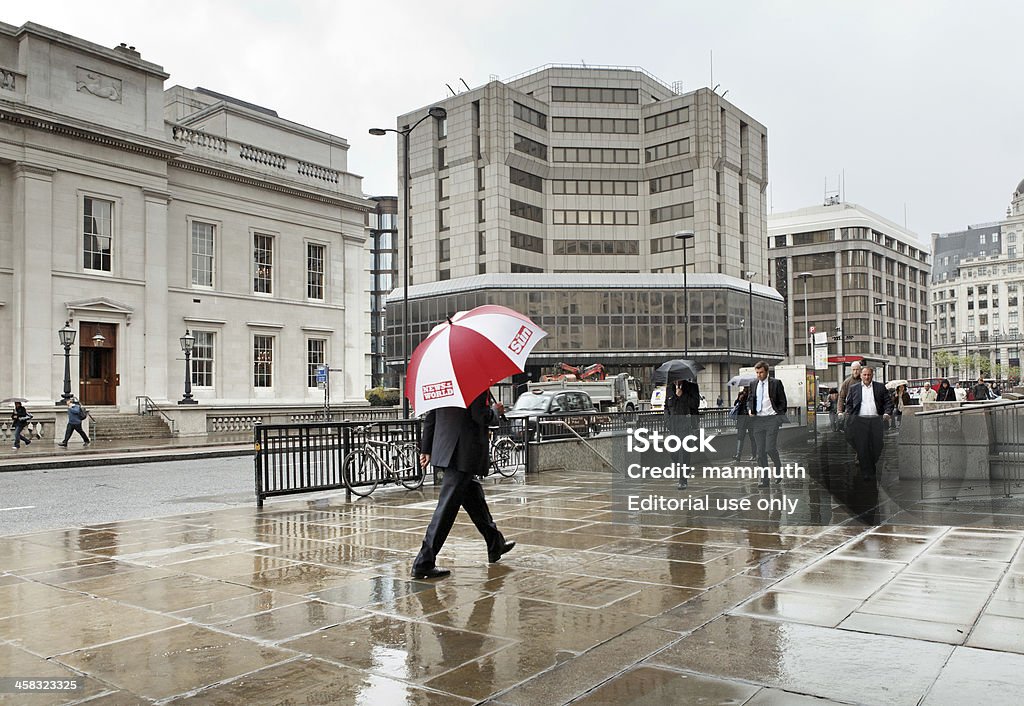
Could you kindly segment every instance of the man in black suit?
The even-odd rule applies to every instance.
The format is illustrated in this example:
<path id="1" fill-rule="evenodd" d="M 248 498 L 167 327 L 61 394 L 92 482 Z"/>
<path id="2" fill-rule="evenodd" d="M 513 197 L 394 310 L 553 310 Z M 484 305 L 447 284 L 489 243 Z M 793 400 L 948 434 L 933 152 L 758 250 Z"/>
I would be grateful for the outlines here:
<path id="1" fill-rule="evenodd" d="M 861 370 L 861 383 L 850 386 L 844 406 L 847 417 L 847 434 L 856 451 L 862 479 L 876 478 L 876 464 L 883 450 L 883 421 L 887 423 L 890 419 L 893 408 L 892 398 L 883 384 L 873 380 L 873 368 L 866 367 Z"/>
<path id="2" fill-rule="evenodd" d="M 788 404 L 783 383 L 777 379 L 768 377 L 769 367 L 765 361 L 758 361 L 754 367 L 758 380 L 748 387 L 748 409 L 751 417 L 750 424 L 758 457 L 757 464 L 766 470 L 759 484 L 760 488 L 769 488 L 768 459 L 770 455 L 776 470 L 782 466 L 777 444 L 778 431 L 785 419 Z"/>
<path id="3" fill-rule="evenodd" d="M 500 402 L 493 410 L 487 406 L 488 393 L 485 391 L 466 408 L 442 408 L 428 412 L 423 425 L 420 447 L 420 463 L 425 469 L 431 464 L 444 470 L 444 474 L 437 506 L 429 525 L 419 553 L 413 563 L 412 576 L 417 579 L 445 577 L 450 574 L 450 570 L 438 568 L 435 561 L 454 523 L 460 507 L 464 507 L 471 519 L 486 541 L 489 561 L 493 563 L 515 546 L 515 542 L 507 542 L 496 526 L 489 510 L 482 487 L 475 477 L 487 475 L 489 460 L 488 427 L 498 423 L 498 417 L 504 410 Z"/>

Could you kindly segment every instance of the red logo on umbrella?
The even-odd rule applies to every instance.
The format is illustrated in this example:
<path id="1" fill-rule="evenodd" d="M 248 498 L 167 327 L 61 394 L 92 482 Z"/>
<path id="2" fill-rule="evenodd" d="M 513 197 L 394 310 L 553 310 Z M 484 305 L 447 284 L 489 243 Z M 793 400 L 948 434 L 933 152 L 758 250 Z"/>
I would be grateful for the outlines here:
<path id="1" fill-rule="evenodd" d="M 508 346 L 509 350 L 510 350 L 517 354 L 521 354 L 533 334 L 531 330 L 524 325 L 519 330 Z"/>
<path id="2" fill-rule="evenodd" d="M 431 400 L 454 395 L 454 389 L 453 382 L 449 380 L 436 383 L 424 385 L 423 390 L 423 396 L 424 400 Z"/>

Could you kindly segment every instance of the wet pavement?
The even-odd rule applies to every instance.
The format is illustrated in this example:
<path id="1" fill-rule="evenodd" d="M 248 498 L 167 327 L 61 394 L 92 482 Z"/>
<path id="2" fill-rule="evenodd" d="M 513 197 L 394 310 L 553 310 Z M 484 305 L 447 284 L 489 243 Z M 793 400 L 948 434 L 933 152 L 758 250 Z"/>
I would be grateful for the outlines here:
<path id="1" fill-rule="evenodd" d="M 802 502 L 799 510 L 706 517 L 690 512 L 624 512 L 608 472 L 582 469 L 483 482 L 498 526 L 518 546 L 498 564 L 487 564 L 484 542 L 463 514 L 438 560 L 453 576 L 435 581 L 412 581 L 408 572 L 435 503 L 436 490 L 378 490 L 372 497 L 349 502 L 342 493 L 270 500 L 263 509 L 247 507 L 0 537 L 0 676 L 80 679 L 81 689 L 64 693 L 0 693 L 0 704 L 119 704 L 160 703 L 235 704 L 747 704 L 1018 704 L 1024 682 L 1024 503 L 981 493 L 967 499 L 890 478 L 869 489 L 849 476 L 851 459 L 843 444 L 828 441 L 828 472 L 759 492 L 752 481 L 734 481 L 730 492 L 750 499 L 788 494 Z M 821 453 L 802 446 L 788 450 L 784 459 L 818 464 Z M 688 492 L 714 495 L 724 481 L 695 480 Z M 957 524 L 930 523 L 951 516 Z"/>

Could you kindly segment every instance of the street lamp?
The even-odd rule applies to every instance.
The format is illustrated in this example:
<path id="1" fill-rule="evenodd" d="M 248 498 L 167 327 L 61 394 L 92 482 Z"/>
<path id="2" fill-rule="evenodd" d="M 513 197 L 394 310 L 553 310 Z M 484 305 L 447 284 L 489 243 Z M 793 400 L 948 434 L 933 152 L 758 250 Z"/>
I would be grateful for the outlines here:
<path id="1" fill-rule="evenodd" d="M 688 358 L 689 339 L 688 300 L 688 278 L 687 280 L 688 266 L 687 257 L 689 245 L 689 241 L 695 238 L 695 233 L 691 230 L 675 232 L 674 238 L 682 242 L 683 256 L 683 270 L 684 280 L 683 284 L 684 304 L 684 358 Z"/>
<path id="2" fill-rule="evenodd" d="M 928 319 L 925 323 L 928 327 L 928 361 L 927 368 L 930 378 L 933 371 L 932 367 L 933 363 L 932 358 L 932 352 L 933 326 L 937 321 L 934 319 Z M 929 379 L 929 385 L 931 384 L 931 380 Z"/>
<path id="3" fill-rule="evenodd" d="M 403 356 L 402 383 L 403 417 L 407 419 L 410 415 L 409 402 L 406 394 L 407 374 L 410 354 L 409 347 L 410 326 L 409 315 L 409 304 L 410 250 L 409 245 L 410 215 L 410 134 L 417 126 L 429 117 L 439 120 L 446 120 L 447 112 L 444 107 L 434 106 L 429 109 L 428 113 L 411 125 L 400 130 L 396 129 L 371 128 L 368 133 L 375 136 L 382 136 L 389 132 L 402 136 L 403 146 L 403 244 L 404 258 L 403 307 Z"/>
<path id="4" fill-rule="evenodd" d="M 877 300 L 874 303 L 874 308 L 879 309 L 880 323 L 880 335 L 881 333 L 880 341 L 882 361 L 882 383 L 887 382 L 887 376 L 886 372 L 887 366 L 887 357 L 885 345 L 885 319 L 884 312 L 889 305 L 887 301 Z"/>
<path id="5" fill-rule="evenodd" d="M 758 272 L 750 271 L 745 271 L 744 276 L 748 281 L 748 308 L 749 308 L 747 321 L 749 328 L 749 354 L 752 360 L 754 356 L 753 331 L 753 280 L 756 276 Z"/>
<path id="6" fill-rule="evenodd" d="M 813 358 L 811 344 L 810 340 L 811 336 L 810 329 L 810 316 L 808 307 L 807 290 L 807 280 L 814 275 L 809 272 L 802 272 L 797 274 L 797 277 L 802 280 L 803 286 L 804 319 L 805 327 L 805 342 L 806 352 L 809 357 L 811 367 L 813 367 Z"/>
<path id="7" fill-rule="evenodd" d="M 190 360 L 192 351 L 196 340 L 187 328 L 184 335 L 178 339 L 182 350 L 185 356 L 185 382 L 183 398 L 177 402 L 180 405 L 185 405 L 198 404 L 198 401 L 194 399 L 191 390 L 191 369 Z"/>
<path id="8" fill-rule="evenodd" d="M 731 368 L 729 367 L 731 362 L 731 335 L 734 330 L 742 330 L 745 328 L 744 323 L 744 319 L 741 319 L 739 325 L 732 326 L 726 325 L 727 339 L 726 375 L 726 380 L 730 379 Z M 729 399 L 728 390 L 728 386 L 726 382 L 725 394 L 723 397 L 727 402 Z"/>
<path id="9" fill-rule="evenodd" d="M 813 356 L 813 342 L 807 296 L 807 280 L 814 275 L 810 272 L 801 272 L 796 275 L 801 279 L 803 284 L 804 315 L 805 333 L 805 346 L 809 361 L 809 367 L 811 371 L 812 387 L 811 393 L 808 397 L 808 419 L 810 423 L 813 415 L 813 431 L 815 445 L 817 441 L 817 430 L 816 407 L 818 398 L 815 362 Z"/>
<path id="10" fill-rule="evenodd" d="M 75 329 L 71 327 L 70 321 L 66 321 L 64 327 L 58 331 L 59 342 L 64 347 L 64 371 L 63 392 L 61 398 L 54 403 L 60 405 L 65 404 L 67 400 L 71 399 L 75 396 L 71 392 L 70 363 L 70 348 L 74 344 L 77 333 Z"/>

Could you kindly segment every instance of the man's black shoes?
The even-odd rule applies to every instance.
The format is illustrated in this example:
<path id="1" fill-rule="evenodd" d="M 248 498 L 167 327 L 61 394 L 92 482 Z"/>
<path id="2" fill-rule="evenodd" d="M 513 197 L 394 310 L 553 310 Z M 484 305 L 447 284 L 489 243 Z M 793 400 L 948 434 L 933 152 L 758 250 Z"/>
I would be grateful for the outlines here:
<path id="1" fill-rule="evenodd" d="M 423 570 L 413 570 L 412 575 L 412 579 L 433 579 L 446 577 L 451 574 L 451 570 L 435 567 Z"/>
<path id="2" fill-rule="evenodd" d="M 488 552 L 488 562 L 493 563 L 500 561 L 501 556 L 511 551 L 516 545 L 516 541 L 506 541 L 499 550 L 500 551 L 496 554 Z"/>

